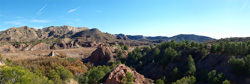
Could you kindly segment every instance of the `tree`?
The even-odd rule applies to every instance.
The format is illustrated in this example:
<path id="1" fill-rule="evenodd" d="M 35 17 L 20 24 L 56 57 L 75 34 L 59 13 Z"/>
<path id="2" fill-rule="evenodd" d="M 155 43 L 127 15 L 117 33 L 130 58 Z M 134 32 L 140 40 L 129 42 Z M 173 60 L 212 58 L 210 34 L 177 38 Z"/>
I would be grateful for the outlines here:
<path id="1" fill-rule="evenodd" d="M 224 80 L 222 84 L 230 84 L 230 81 L 229 80 L 225 80 L 225 82 Z"/>
<path id="2" fill-rule="evenodd" d="M 189 55 L 188 60 L 188 66 L 189 68 L 187 72 L 191 75 L 194 75 L 196 71 L 196 68 L 194 60 L 192 56 L 193 55 Z"/>
<path id="3" fill-rule="evenodd" d="M 54 81 L 55 84 L 62 84 L 62 80 L 61 80 L 59 75 L 55 70 L 51 70 L 50 72 L 45 75 L 51 80 Z"/>
<path id="4" fill-rule="evenodd" d="M 154 47 L 154 45 L 150 43 L 150 48 L 153 49 Z"/>
<path id="5" fill-rule="evenodd" d="M 132 73 L 128 72 L 127 72 L 125 76 L 122 81 L 123 81 L 123 84 L 133 84 L 134 82 L 134 78 Z"/>
<path id="6" fill-rule="evenodd" d="M 207 50 L 204 48 L 202 48 L 201 53 L 202 56 L 206 56 L 207 54 Z"/>
<path id="7" fill-rule="evenodd" d="M 65 81 L 68 79 L 73 78 L 73 75 L 70 71 L 66 70 L 63 66 L 59 66 L 61 67 L 58 67 L 55 69 L 59 76 L 60 76 L 60 80 L 61 78 L 64 82 Z"/>
<path id="8" fill-rule="evenodd" d="M 247 73 L 250 77 L 250 55 L 247 55 L 245 58 L 246 71 L 247 72 L 249 73 Z"/>
<path id="9" fill-rule="evenodd" d="M 143 49 L 143 51 L 148 51 L 152 49 L 148 46 L 144 46 Z"/>
<path id="10" fill-rule="evenodd" d="M 212 83 L 213 80 L 216 75 L 216 70 L 213 70 L 209 72 L 208 75 L 208 82 Z"/>
<path id="11" fill-rule="evenodd" d="M 181 55 L 180 51 L 179 53 L 175 50 L 170 47 L 168 49 L 167 47 L 164 51 L 164 55 L 162 59 L 162 62 L 172 61 L 177 60 L 179 60 L 180 55 L 181 57 L 180 53 Z"/>
<path id="12" fill-rule="evenodd" d="M 210 51 L 211 53 L 215 53 L 218 47 L 217 44 L 212 44 Z"/>
<path id="13" fill-rule="evenodd" d="M 178 79 L 178 78 L 180 74 L 180 73 L 177 67 L 176 66 L 173 70 L 173 74 L 171 76 L 171 80 L 175 80 Z"/>
<path id="14" fill-rule="evenodd" d="M 18 67 L 2 66 L 0 70 L 0 83 L 3 84 L 53 84 L 53 81 L 47 80 L 49 79 L 44 76 L 40 76 L 31 72 L 27 69 L 23 67 L 19 67 L 18 65 Z"/>
<path id="15" fill-rule="evenodd" d="M 196 80 L 197 79 L 193 76 L 187 76 L 185 77 L 184 77 L 179 80 L 176 80 L 178 81 L 171 83 L 174 84 L 195 84 Z"/>
<path id="16" fill-rule="evenodd" d="M 4 60 L 3 59 L 3 58 L 0 53 L 0 61 Z"/>
<path id="17" fill-rule="evenodd" d="M 250 45 L 248 45 L 248 49 L 247 54 L 250 54 Z"/>
<path id="18" fill-rule="evenodd" d="M 229 60 L 228 62 L 230 66 L 232 72 L 240 74 L 244 72 L 241 71 L 244 70 L 245 64 L 245 62 L 243 58 L 237 58 L 236 60 L 235 56 L 232 56 Z"/>
<path id="19" fill-rule="evenodd" d="M 124 50 L 128 50 L 129 49 L 127 45 L 125 45 L 124 48 Z"/>
<path id="20" fill-rule="evenodd" d="M 164 81 L 160 79 L 157 79 L 156 82 L 156 84 L 164 84 Z"/>
<path id="21" fill-rule="evenodd" d="M 160 52 L 159 48 L 155 48 L 153 52 L 154 58 L 155 56 L 156 61 L 159 61 L 160 59 Z"/>

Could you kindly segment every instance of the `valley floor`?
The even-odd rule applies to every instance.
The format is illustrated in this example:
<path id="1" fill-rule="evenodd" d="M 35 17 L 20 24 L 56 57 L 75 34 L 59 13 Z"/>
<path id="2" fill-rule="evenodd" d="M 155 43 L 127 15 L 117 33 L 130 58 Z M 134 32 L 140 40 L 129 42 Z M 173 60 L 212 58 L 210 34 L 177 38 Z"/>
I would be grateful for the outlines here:
<path id="1" fill-rule="evenodd" d="M 4 59 L 8 58 L 14 61 L 16 60 L 27 59 L 31 59 L 43 56 L 44 58 L 44 56 L 48 56 L 49 55 L 51 51 L 55 51 L 57 53 L 64 53 L 68 56 L 66 57 L 77 58 L 85 58 L 91 55 L 91 53 L 97 48 L 93 47 L 82 47 L 82 48 L 66 49 L 51 50 L 35 51 L 22 51 L 14 53 L 9 52 L 5 53 L 1 53 L 1 54 Z"/>

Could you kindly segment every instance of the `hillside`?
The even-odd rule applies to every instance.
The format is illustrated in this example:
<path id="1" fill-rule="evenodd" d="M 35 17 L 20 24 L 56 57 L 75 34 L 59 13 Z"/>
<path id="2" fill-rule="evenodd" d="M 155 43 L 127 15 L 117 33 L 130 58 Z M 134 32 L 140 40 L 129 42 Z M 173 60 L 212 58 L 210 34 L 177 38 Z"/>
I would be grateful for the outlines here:
<path id="1" fill-rule="evenodd" d="M 28 27 L 29 26 L 23 26 L 25 27 L 20 27 L 16 28 L 14 27 L 0 32 L 0 42 L 6 41 L 9 42 L 27 42 L 39 40 L 53 38 L 53 39 L 56 38 L 67 37 L 68 34 L 72 35 L 79 31 L 88 30 L 88 28 L 82 27 L 78 27 L 64 26 L 53 26 L 41 29 L 37 29 Z"/>
<path id="2" fill-rule="evenodd" d="M 210 37 L 197 35 L 191 34 L 182 34 L 174 36 L 170 37 L 162 36 L 157 36 L 153 37 L 151 36 L 135 35 L 126 35 L 126 37 L 132 40 L 137 40 L 144 41 L 142 40 L 147 41 L 147 40 L 154 41 L 161 40 L 168 41 L 175 40 L 176 42 L 190 40 L 188 41 L 202 42 L 210 40 L 214 40 L 214 39 Z"/>

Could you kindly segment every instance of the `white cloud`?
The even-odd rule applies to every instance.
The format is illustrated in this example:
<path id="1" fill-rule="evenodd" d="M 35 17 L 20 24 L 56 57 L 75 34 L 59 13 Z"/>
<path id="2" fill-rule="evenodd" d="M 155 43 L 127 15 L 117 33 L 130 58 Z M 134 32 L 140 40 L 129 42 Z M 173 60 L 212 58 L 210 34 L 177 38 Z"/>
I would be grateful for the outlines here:
<path id="1" fill-rule="evenodd" d="M 26 25 L 22 23 L 23 22 L 17 21 L 7 21 L 3 23 L 5 24 L 18 25 Z"/>
<path id="2" fill-rule="evenodd" d="M 37 11 L 36 15 L 39 15 L 43 13 L 43 9 L 48 6 L 47 5 L 46 3 L 39 11 Z"/>
<path id="3" fill-rule="evenodd" d="M 42 23 L 47 23 L 51 21 L 47 20 L 31 20 L 31 22 Z"/>
<path id="4" fill-rule="evenodd" d="M 67 14 L 71 13 L 79 9 L 79 6 L 78 8 L 72 9 L 67 12 Z"/>

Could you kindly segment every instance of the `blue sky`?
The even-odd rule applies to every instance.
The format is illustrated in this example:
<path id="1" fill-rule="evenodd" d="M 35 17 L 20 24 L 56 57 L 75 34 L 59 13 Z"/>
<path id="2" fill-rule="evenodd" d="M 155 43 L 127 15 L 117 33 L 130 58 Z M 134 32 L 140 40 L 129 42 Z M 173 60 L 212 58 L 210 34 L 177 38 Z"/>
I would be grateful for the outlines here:
<path id="1" fill-rule="evenodd" d="M 0 0 L 0 30 L 2 31 L 12 27 L 18 27 L 27 25 L 31 27 L 40 28 L 51 26 L 58 26 L 67 25 L 77 27 L 82 27 L 97 28 L 104 32 L 115 34 L 121 33 L 131 35 L 159 36 L 171 36 L 179 34 L 195 34 L 209 36 L 214 38 L 237 37 L 245 37 L 250 36 L 250 0 Z"/>

